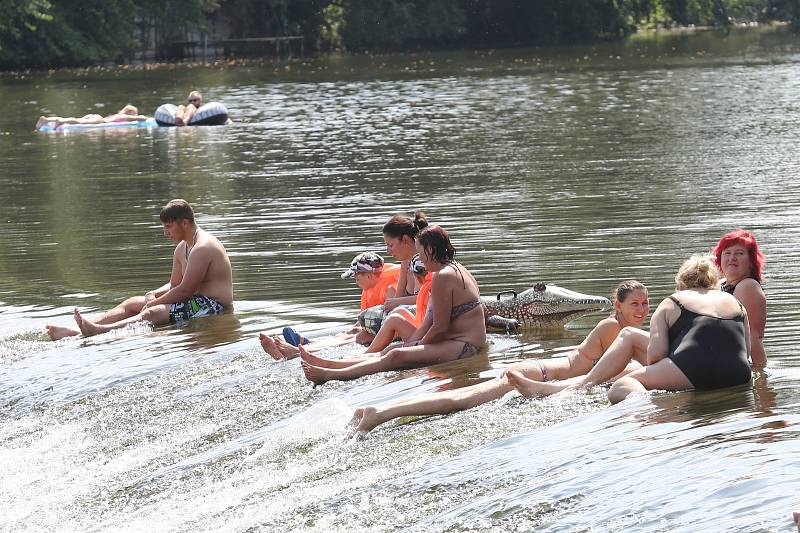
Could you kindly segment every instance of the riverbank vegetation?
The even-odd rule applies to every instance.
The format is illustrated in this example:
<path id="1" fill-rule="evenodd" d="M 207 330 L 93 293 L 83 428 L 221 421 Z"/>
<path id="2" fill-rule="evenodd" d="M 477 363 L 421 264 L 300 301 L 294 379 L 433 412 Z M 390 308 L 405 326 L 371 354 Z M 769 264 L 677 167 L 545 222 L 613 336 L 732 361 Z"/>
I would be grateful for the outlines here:
<path id="1" fill-rule="evenodd" d="M 643 28 L 699 25 L 726 28 L 737 22 L 787 21 L 800 27 L 800 2 L 793 0 L 364 0 L 0 0 L 0 68 L 87 65 L 110 61 L 129 61 L 149 50 L 154 57 L 168 57 L 171 43 L 188 39 L 303 35 L 306 51 L 344 50 L 355 51 L 398 50 L 439 47 L 541 45 L 609 38 L 621 38 Z"/>

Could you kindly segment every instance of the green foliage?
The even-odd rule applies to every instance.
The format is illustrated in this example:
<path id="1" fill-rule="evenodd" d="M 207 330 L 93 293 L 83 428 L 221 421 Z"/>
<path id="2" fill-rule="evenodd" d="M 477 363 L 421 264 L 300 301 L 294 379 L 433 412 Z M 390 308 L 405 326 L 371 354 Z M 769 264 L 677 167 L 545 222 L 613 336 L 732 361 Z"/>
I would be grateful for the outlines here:
<path id="1" fill-rule="evenodd" d="M 13 48 L 17 42 L 27 34 L 35 31 L 40 23 L 52 20 L 51 10 L 52 6 L 47 0 L 0 0 L 0 55 L 4 49 Z"/>
<path id="2" fill-rule="evenodd" d="M 360 49 L 371 48 L 386 49 L 406 47 L 422 44 L 439 44 L 450 42 L 466 32 L 466 21 L 459 0 L 349 0 L 344 3 L 344 24 L 341 34 L 343 42 L 348 49 Z"/>
<path id="3" fill-rule="evenodd" d="M 192 27 L 198 27 L 205 21 L 205 13 L 218 7 L 214 0 L 0 0 L 3 11 L 0 21 L 0 68 L 12 68 L 22 66 L 52 66 L 83 65 L 124 58 L 137 48 L 143 25 L 155 33 L 157 40 Z"/>
<path id="4" fill-rule="evenodd" d="M 132 46 L 131 34 L 133 3 L 129 0 L 109 2 L 102 0 L 58 0 L 50 3 L 47 18 L 38 17 L 39 25 L 27 25 L 24 30 L 18 31 L 13 43 L 7 43 L 0 52 L 0 66 L 16 66 L 20 64 L 49 65 L 62 65 L 80 63 L 90 63 L 113 57 Z"/>
<path id="5" fill-rule="evenodd" d="M 757 20 L 788 20 L 800 29 L 800 0 L 0 0 L 0 67 L 81 65 L 126 58 L 146 43 L 162 53 L 170 42 L 187 39 L 193 31 L 209 32 L 213 38 L 216 26 L 229 29 L 231 37 L 302 35 L 307 49 L 381 50 L 433 46 L 552 44 L 626 35 L 638 28 L 677 24 L 727 27 L 733 22 Z"/>

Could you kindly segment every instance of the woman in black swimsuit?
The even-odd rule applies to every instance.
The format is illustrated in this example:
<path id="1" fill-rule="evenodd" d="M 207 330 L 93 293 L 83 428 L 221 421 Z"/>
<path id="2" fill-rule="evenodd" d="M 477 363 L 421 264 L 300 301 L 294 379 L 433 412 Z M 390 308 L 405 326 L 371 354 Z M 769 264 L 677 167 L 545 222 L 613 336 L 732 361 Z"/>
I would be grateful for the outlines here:
<path id="1" fill-rule="evenodd" d="M 695 255 L 683 264 L 676 277 L 677 292 L 661 302 L 651 320 L 650 340 L 647 355 L 648 365 L 616 381 L 609 392 L 609 399 L 615 404 L 632 393 L 655 389 L 668 390 L 715 389 L 744 384 L 751 380 L 749 327 L 746 312 L 738 300 L 726 292 L 718 290 L 719 274 L 711 256 Z"/>
<path id="2" fill-rule="evenodd" d="M 378 372 L 429 365 L 458 359 L 476 354 L 485 343 L 486 337 L 484 314 L 479 298 L 479 288 L 475 279 L 466 268 L 454 260 L 456 251 L 450 242 L 447 232 L 439 226 L 429 226 L 418 233 L 415 241 L 416 249 L 427 271 L 434 273 L 427 313 L 422 325 L 413 333 L 409 340 L 401 345 L 389 348 L 382 353 L 367 354 L 351 359 L 327 359 L 313 355 L 300 346 L 303 370 L 307 378 L 317 384 L 332 380 L 347 380 Z"/>

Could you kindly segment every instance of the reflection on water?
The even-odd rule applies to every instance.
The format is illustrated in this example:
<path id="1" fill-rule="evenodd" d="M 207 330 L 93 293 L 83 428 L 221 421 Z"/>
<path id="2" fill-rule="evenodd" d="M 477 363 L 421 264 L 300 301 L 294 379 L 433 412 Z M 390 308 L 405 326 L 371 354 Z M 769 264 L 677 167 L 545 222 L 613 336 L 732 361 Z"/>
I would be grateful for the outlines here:
<path id="1" fill-rule="evenodd" d="M 759 31 L 732 35 L 657 36 L 591 47 L 319 58 L 283 69 L 254 65 L 225 70 L 31 74 L 21 79 L 0 78 L 3 112 L 0 185 L 0 467 L 0 523 L 5 529 L 448 530 L 777 530 L 789 527 L 796 481 L 800 364 L 796 353 L 798 280 L 798 107 L 800 43 L 788 33 Z M 391 213 L 417 209 L 450 230 L 460 258 L 478 278 L 485 295 L 549 281 L 582 292 L 607 295 L 619 280 L 634 276 L 649 285 L 653 306 L 672 290 L 674 271 L 688 254 L 709 249 L 723 232 L 742 225 L 756 233 L 767 256 L 767 371 L 756 376 L 753 386 L 709 393 L 658 394 L 608 407 L 604 388 L 534 401 L 511 396 L 453 416 L 405 419 L 378 429 L 365 441 L 345 441 L 345 425 L 354 406 L 472 385 L 523 359 L 563 356 L 602 316 L 585 317 L 562 331 L 489 336 L 489 352 L 473 359 L 310 388 L 295 361 L 272 363 L 259 348 L 255 335 L 291 324 L 312 335 L 352 323 L 359 291 L 338 275 L 358 251 L 384 249 L 379 229 Z M 193 202 L 201 225 L 226 243 L 234 268 L 237 313 L 198 320 L 181 329 L 138 326 L 98 337 L 47 342 L 43 323 L 70 324 L 73 307 L 92 313 L 166 281 L 173 246 L 163 238 L 156 214 L 174 196 Z M 237 123 L 226 128 L 138 129 L 42 135 L 29 131 L 42 113 L 73 114 L 130 101 L 145 110 L 179 99 L 195 86 L 228 106 Z"/>

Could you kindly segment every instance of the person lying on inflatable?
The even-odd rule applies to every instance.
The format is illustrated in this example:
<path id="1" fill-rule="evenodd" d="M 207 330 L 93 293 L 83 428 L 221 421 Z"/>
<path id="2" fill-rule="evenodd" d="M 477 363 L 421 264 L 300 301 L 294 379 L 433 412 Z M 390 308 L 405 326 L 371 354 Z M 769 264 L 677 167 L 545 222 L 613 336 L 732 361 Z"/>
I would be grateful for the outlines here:
<path id="1" fill-rule="evenodd" d="M 355 257 L 348 268 L 342 275 L 342 279 L 353 278 L 358 286 L 362 289 L 360 307 L 361 311 L 384 303 L 386 299 L 394 297 L 401 267 L 396 264 L 385 264 L 383 257 L 374 252 L 363 252 Z M 259 335 L 262 348 L 276 360 L 293 358 L 299 355 L 298 345 L 312 342 L 299 334 L 292 327 L 285 327 L 282 336 L 272 335 L 263 332 Z M 310 347 L 319 349 L 356 342 L 366 344 L 371 342 L 373 336 L 357 323 L 349 329 L 335 336 L 314 340 Z"/>
<path id="2" fill-rule="evenodd" d="M 38 130 L 44 125 L 48 123 L 54 123 L 53 128 L 57 128 L 63 124 L 99 124 L 117 122 L 136 122 L 145 121 L 151 118 L 144 115 L 140 115 L 136 106 L 127 104 L 119 111 L 110 115 L 104 116 L 97 114 L 88 114 L 78 118 L 73 117 L 45 116 L 40 116 L 34 129 Z"/>

